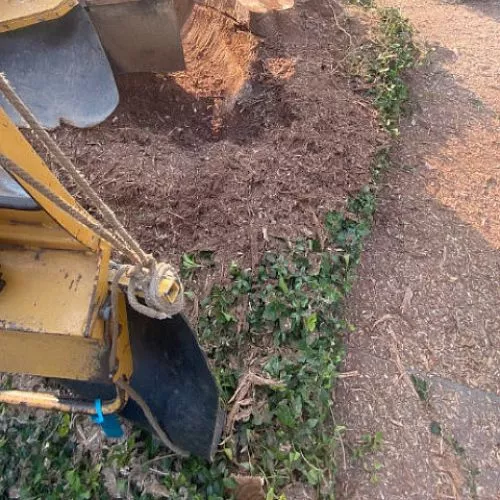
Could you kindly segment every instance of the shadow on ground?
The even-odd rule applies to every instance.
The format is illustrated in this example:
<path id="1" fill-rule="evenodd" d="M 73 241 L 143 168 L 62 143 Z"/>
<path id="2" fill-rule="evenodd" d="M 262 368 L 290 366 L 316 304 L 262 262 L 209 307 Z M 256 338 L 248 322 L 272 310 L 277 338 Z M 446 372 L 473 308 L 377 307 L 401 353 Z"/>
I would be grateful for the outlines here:
<path id="1" fill-rule="evenodd" d="M 351 374 L 339 382 L 336 399 L 338 421 L 347 427 L 343 449 L 338 458 L 341 469 L 338 496 L 345 499 L 406 499 L 467 498 L 496 499 L 500 488 L 500 473 L 496 456 L 500 433 L 500 404 L 485 405 L 498 390 L 500 351 L 498 310 L 500 306 L 499 197 L 499 171 L 500 157 L 495 110 L 490 109 L 472 92 L 460 84 L 447 69 L 458 55 L 446 47 L 435 47 L 428 63 L 410 76 L 411 112 L 401 125 L 401 137 L 393 154 L 393 167 L 385 174 L 373 233 L 367 244 L 349 305 L 350 321 L 358 327 L 349 337 L 345 371 Z M 480 403 L 472 398 L 458 399 L 448 387 L 446 397 L 439 393 L 437 383 L 423 402 L 408 372 L 416 368 L 423 378 L 433 374 L 467 390 L 474 389 Z M 361 435 L 383 433 L 384 443 L 381 449 L 353 461 L 352 455 L 359 455 Z M 478 405 L 488 406 L 482 413 L 475 410 Z M 433 422 L 442 430 L 438 434 Z"/>
<path id="2" fill-rule="evenodd" d="M 464 0 L 463 5 L 467 7 L 478 11 L 487 16 L 488 16 L 497 21 L 500 22 L 500 4 L 495 0 Z"/>

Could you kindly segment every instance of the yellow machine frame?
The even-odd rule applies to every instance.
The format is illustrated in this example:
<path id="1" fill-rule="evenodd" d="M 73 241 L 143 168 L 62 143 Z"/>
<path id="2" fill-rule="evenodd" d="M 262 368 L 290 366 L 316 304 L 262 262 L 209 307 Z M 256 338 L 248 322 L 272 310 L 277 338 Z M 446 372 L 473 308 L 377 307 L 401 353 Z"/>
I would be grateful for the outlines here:
<path id="1" fill-rule="evenodd" d="M 23 2 L 8 0 L 0 0 L 0 33 L 22 28 L 41 22 L 53 20 L 63 16 L 78 4 L 77 0 L 47 0 L 27 1 Z"/>
<path id="2" fill-rule="evenodd" d="M 14 175 L 17 181 L 39 206 L 41 210 L 14 210 L 10 208 L 0 208 L 0 271 L 6 284 L 0 295 L 0 371 L 75 380 L 109 382 L 124 378 L 128 380 L 132 373 L 132 357 L 128 335 L 125 299 L 120 291 L 118 315 L 120 330 L 115 349 L 111 349 L 108 323 L 101 314 L 109 294 L 109 264 L 112 247 L 90 229 L 53 203 L 35 188 Z M 0 107 L 0 164 L 3 159 L 18 166 L 60 198 L 87 217 L 92 218 L 65 189 L 23 135 Z M 0 402 L 33 406 L 48 409 L 75 411 L 92 414 L 96 412 L 93 403 L 34 392 L 1 390 Z M 126 401 L 126 395 L 118 389 L 116 398 L 102 405 L 103 414 L 116 412 Z M 116 351 L 116 370 L 110 374 L 110 353 Z"/>

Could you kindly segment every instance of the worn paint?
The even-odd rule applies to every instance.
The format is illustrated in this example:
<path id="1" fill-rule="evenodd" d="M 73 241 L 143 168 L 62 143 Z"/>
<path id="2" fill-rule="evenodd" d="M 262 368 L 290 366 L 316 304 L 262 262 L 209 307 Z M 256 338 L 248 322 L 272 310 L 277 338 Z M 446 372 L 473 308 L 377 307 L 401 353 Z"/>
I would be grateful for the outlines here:
<path id="1" fill-rule="evenodd" d="M 0 403 L 10 404 L 30 407 L 41 408 L 47 410 L 52 410 L 83 413 L 95 416 L 96 412 L 95 403 L 91 401 L 84 401 L 76 399 L 66 398 L 62 398 L 51 394 L 45 393 L 27 391 L 9 390 L 0 390 Z M 127 395 L 123 392 L 117 390 L 116 397 L 112 400 L 103 402 L 101 410 L 102 414 L 106 415 L 118 412 L 125 404 L 127 400 Z"/>
<path id="2" fill-rule="evenodd" d="M 0 0 L 0 33 L 22 28 L 38 23 L 56 19 L 66 14 L 78 4 L 77 0 L 32 0 L 28 1 Z"/>
<path id="3" fill-rule="evenodd" d="M 105 337 L 105 325 L 99 313 L 109 293 L 108 277 L 111 247 L 95 233 L 51 202 L 35 189 L 17 179 L 42 209 L 31 211 L 0 209 L 0 260 L 7 285 L 3 291 L 0 305 L 0 371 L 87 381 L 108 381 L 120 378 L 129 379 L 132 373 L 132 356 L 128 334 L 125 298 L 120 293 L 119 308 L 120 333 L 117 345 L 117 371 L 113 374 L 109 373 L 109 344 Z M 59 182 L 0 107 L 0 152 L 75 208 L 84 211 Z M 0 391 L 0 401 L 12 404 L 24 404 L 41 408 L 88 412 L 89 409 L 74 402 L 69 403 L 53 396 L 11 391 Z"/>

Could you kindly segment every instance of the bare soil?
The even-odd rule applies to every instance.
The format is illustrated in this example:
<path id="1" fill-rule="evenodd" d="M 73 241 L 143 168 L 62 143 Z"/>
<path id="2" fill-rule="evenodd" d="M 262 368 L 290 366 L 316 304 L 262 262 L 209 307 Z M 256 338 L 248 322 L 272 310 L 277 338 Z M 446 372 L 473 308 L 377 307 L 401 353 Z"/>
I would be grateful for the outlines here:
<path id="1" fill-rule="evenodd" d="M 345 370 L 352 376 L 341 379 L 336 399 L 340 418 L 348 427 L 344 443 L 345 457 L 338 457 L 343 469 L 338 497 L 349 499 L 500 499 L 500 324 L 499 320 L 500 302 L 500 78 L 500 5 L 497 1 L 443 2 L 436 0 L 382 0 L 382 5 L 400 7 L 417 29 L 417 37 L 431 46 L 428 63 L 410 76 L 411 112 L 401 125 L 401 138 L 393 156 L 393 167 L 384 179 L 374 231 L 366 247 L 349 308 L 350 318 L 358 330 L 350 336 Z M 361 434 L 382 432 L 385 441 L 380 451 L 352 462 L 349 451 L 359 446 Z M 424 402 L 418 395 L 410 378 L 412 374 L 428 382 L 428 396 Z"/>
<path id="2" fill-rule="evenodd" d="M 295 9 L 270 15 L 261 21 L 259 30 L 266 37 L 258 38 L 241 25 L 211 9 L 198 7 L 195 20 L 189 24 L 186 36 L 187 71 L 169 76 L 151 75 L 130 75 L 117 78 L 122 101 L 113 116 L 101 125 L 90 130 L 63 129 L 57 132 L 58 140 L 146 249 L 177 262 L 183 251 L 212 250 L 221 264 L 236 259 L 249 266 L 263 249 L 275 245 L 275 238 L 291 239 L 311 232 L 326 211 L 343 208 L 347 197 L 369 182 L 372 157 L 381 139 L 374 113 L 360 97 L 349 90 L 341 65 L 349 39 L 334 22 L 341 10 L 325 0 L 298 2 Z"/>

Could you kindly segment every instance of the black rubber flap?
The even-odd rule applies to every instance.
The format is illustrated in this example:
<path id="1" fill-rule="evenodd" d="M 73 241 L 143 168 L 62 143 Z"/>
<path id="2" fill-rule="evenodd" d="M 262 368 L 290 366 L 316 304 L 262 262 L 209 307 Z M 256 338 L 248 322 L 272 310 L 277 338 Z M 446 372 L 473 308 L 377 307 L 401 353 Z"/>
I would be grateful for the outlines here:
<path id="1" fill-rule="evenodd" d="M 211 460 L 221 437 L 224 415 L 219 405 L 219 395 L 216 383 L 194 333 L 184 316 L 178 315 L 166 320 L 155 320 L 142 316 L 129 307 L 128 312 L 130 337 L 133 357 L 134 372 L 130 383 L 146 402 L 162 428 L 174 444 L 186 452 Z M 105 400 L 113 397 L 115 393 L 113 385 L 66 380 L 61 382 L 81 397 L 91 400 L 98 398 Z M 149 424 L 140 407 L 130 399 L 120 414 L 126 418 L 151 431 Z"/>
<path id="2" fill-rule="evenodd" d="M 184 316 L 180 314 L 165 320 L 156 320 L 145 318 L 134 311 L 129 309 L 129 325 L 133 357 L 134 370 L 131 383 L 134 388 L 145 400 L 168 436 L 181 449 L 210 460 L 219 442 L 222 429 L 223 417 L 219 404 L 219 395 L 216 383 L 194 333 Z M 132 400 L 122 411 L 124 417 L 145 424 L 146 420 L 142 412 Z"/>

